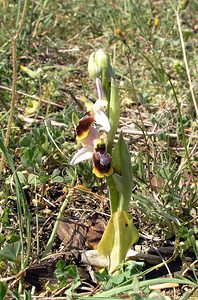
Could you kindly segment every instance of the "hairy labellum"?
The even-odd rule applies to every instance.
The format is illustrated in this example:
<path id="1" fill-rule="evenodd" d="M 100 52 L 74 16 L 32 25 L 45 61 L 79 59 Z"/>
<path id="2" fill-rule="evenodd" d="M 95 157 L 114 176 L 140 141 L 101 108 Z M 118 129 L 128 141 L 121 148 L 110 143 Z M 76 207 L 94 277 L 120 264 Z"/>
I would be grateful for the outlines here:
<path id="1" fill-rule="evenodd" d="M 106 152 L 106 148 L 105 144 L 98 144 L 93 154 L 93 173 L 98 177 L 102 178 L 102 177 L 111 175 L 113 171 L 111 165 L 111 156 Z"/>

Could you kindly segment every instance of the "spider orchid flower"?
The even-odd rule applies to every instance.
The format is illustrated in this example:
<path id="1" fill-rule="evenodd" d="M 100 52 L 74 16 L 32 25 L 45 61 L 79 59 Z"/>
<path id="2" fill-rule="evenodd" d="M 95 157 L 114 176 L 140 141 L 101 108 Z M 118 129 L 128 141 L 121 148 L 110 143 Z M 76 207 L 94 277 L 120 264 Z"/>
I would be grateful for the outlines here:
<path id="1" fill-rule="evenodd" d="M 74 165 L 78 164 L 80 162 L 90 159 L 92 159 L 93 163 L 93 171 L 92 171 L 97 177 L 102 178 L 105 176 L 108 176 L 112 174 L 113 170 L 111 166 L 111 156 L 107 153 L 106 149 L 106 145 L 104 135 L 103 135 L 96 139 L 91 141 L 86 138 L 86 141 L 90 143 L 88 145 L 88 143 L 75 154 L 71 161 L 71 164 Z"/>
<path id="2" fill-rule="evenodd" d="M 102 178 L 102 177 L 111 175 L 113 171 L 110 162 L 111 158 L 109 154 L 107 153 L 105 139 L 104 135 L 100 135 L 94 123 L 99 124 L 104 131 L 109 132 L 110 130 L 110 125 L 107 117 L 103 110 L 106 106 L 106 103 L 103 99 L 103 92 L 101 80 L 98 78 L 96 78 L 96 84 L 98 95 L 98 100 L 94 103 L 87 100 L 84 100 L 87 111 L 87 115 L 79 120 L 79 122 L 76 128 L 76 140 L 84 146 L 72 157 L 71 163 L 72 165 L 79 164 L 77 163 L 93 158 L 93 173 L 98 177 Z"/>

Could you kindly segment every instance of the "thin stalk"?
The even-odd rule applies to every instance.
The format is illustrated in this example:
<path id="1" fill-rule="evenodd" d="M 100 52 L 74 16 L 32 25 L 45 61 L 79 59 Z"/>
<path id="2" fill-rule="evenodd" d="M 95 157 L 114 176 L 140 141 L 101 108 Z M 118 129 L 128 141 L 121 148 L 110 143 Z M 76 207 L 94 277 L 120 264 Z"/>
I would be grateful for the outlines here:
<path id="1" fill-rule="evenodd" d="M 61 207 L 57 216 L 57 218 L 54 225 L 51 235 L 46 246 L 46 248 L 42 256 L 42 258 L 43 258 L 48 255 L 51 250 L 52 247 L 55 239 L 59 224 L 62 217 L 64 211 L 68 203 L 68 202 L 73 194 L 73 188 L 72 190 L 68 192 L 68 194 L 65 199 Z"/>
<path id="2" fill-rule="evenodd" d="M 191 94 L 191 95 L 193 102 L 196 114 L 197 119 L 198 117 L 198 106 L 195 97 L 192 85 L 192 83 L 190 74 L 188 64 L 186 53 L 183 37 L 181 26 L 179 15 L 179 11 L 173 8 L 175 12 L 177 21 L 177 24 L 179 32 L 181 44 L 183 54 L 183 58 L 185 66 L 188 79 L 189 87 Z"/>
<path id="3" fill-rule="evenodd" d="M 38 213 L 39 209 L 38 204 L 38 196 L 36 190 L 37 190 L 36 177 L 35 180 L 35 194 L 36 210 L 36 246 L 37 244 L 36 249 L 37 256 L 39 256 L 39 247 L 40 249 L 39 240 L 39 217 Z"/>
<path id="4" fill-rule="evenodd" d="M 17 61 L 16 52 L 16 35 L 12 41 L 12 67 L 13 71 L 12 80 L 12 91 L 11 106 L 10 113 L 9 115 L 7 129 L 4 144 L 5 148 L 7 149 L 9 142 L 11 132 L 11 128 L 13 120 L 15 104 L 16 100 L 16 85 L 17 81 L 16 64 L 16 59 Z M 5 157 L 6 156 L 2 155 L 0 163 L 0 179 L 3 170 Z"/>
<path id="5" fill-rule="evenodd" d="M 48 120 L 45 120 L 44 122 L 46 129 L 48 135 L 51 141 L 56 148 L 62 155 L 64 157 L 66 157 L 62 150 L 60 148 L 55 141 L 52 136 L 49 129 L 48 124 Z"/>
<path id="6" fill-rule="evenodd" d="M 107 176 L 106 180 L 109 191 L 110 207 L 110 211 L 112 216 L 115 212 L 116 212 L 119 206 L 119 194 L 116 188 L 115 182 L 114 181 L 112 175 L 108 177 Z"/>
<path id="7" fill-rule="evenodd" d="M 193 181 L 195 184 L 196 187 L 196 180 L 195 180 L 193 171 L 189 154 L 188 149 L 187 143 L 186 140 L 184 128 L 182 115 L 180 107 L 181 106 L 176 94 L 175 89 L 172 83 L 172 82 L 169 77 L 168 74 L 166 74 L 170 83 L 175 98 L 178 111 L 179 115 L 179 118 L 181 126 L 182 142 L 183 145 L 185 150 L 186 159 L 188 164 L 189 170 L 191 174 Z"/>

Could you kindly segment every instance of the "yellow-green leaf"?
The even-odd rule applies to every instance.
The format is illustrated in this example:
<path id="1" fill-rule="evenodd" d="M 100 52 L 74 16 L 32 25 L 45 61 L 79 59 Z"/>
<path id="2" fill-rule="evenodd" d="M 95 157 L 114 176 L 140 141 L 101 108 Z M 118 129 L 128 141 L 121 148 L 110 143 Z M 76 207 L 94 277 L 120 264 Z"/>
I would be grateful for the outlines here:
<path id="1" fill-rule="evenodd" d="M 113 214 L 108 223 L 104 233 L 100 242 L 97 248 L 100 255 L 105 257 L 109 259 L 110 271 L 113 271 L 125 258 L 128 251 L 133 244 L 137 241 L 139 236 L 137 231 L 129 214 L 125 211 L 119 209 L 118 211 Z"/>

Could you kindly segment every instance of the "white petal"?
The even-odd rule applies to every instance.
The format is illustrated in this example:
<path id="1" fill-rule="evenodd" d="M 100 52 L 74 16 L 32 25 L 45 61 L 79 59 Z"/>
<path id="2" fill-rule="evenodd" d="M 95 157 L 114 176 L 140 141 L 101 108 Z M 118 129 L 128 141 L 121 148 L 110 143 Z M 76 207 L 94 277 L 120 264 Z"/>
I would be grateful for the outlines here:
<path id="1" fill-rule="evenodd" d="M 102 107 L 106 107 L 107 105 L 106 101 L 101 99 L 99 99 L 94 103 L 93 107 L 93 111 L 96 112 L 99 110 L 101 110 Z"/>
<path id="2" fill-rule="evenodd" d="M 91 147 L 84 147 L 78 151 L 73 157 L 70 163 L 72 165 L 78 164 L 78 163 L 92 158 L 94 149 Z"/>
<path id="3" fill-rule="evenodd" d="M 96 112 L 94 116 L 94 118 L 97 124 L 101 125 L 103 129 L 107 132 L 111 131 L 110 130 L 110 126 L 109 121 L 105 113 L 101 110 L 100 110 Z"/>

